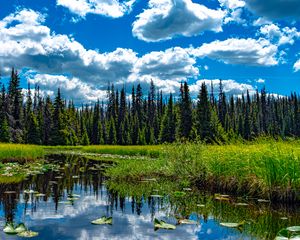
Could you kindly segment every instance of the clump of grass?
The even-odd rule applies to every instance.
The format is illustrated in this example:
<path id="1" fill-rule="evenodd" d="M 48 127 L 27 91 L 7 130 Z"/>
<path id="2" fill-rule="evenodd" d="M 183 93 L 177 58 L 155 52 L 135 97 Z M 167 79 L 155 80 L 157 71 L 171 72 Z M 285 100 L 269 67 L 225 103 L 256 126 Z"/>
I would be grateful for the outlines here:
<path id="1" fill-rule="evenodd" d="M 108 170 L 106 174 L 116 181 L 134 181 L 142 179 L 144 177 L 161 177 L 175 180 L 216 192 L 221 192 L 265 198 L 275 201 L 287 202 L 290 201 L 300 201 L 300 143 L 296 141 L 292 142 L 260 141 L 256 143 L 249 143 L 219 146 L 188 143 L 184 144 L 176 144 L 160 146 L 155 146 L 154 150 L 160 158 L 154 159 L 126 159 L 118 161 L 116 166 Z M 93 147 L 83 147 L 84 151 L 96 151 L 99 153 L 134 155 L 139 154 L 139 150 L 145 147 L 134 147 L 104 146 Z M 147 146 L 144 150 L 141 150 L 142 154 L 146 154 L 145 149 L 150 151 L 151 147 Z"/>
<path id="2" fill-rule="evenodd" d="M 90 153 L 107 154 L 121 155 L 138 156 L 147 156 L 155 158 L 157 158 L 160 154 L 162 150 L 162 146 L 161 145 L 157 145 L 149 146 L 151 145 L 143 146 L 127 146 L 107 145 L 92 145 L 90 146 L 85 146 L 80 149 L 81 151 Z"/>
<path id="3" fill-rule="evenodd" d="M 0 144 L 0 160 L 3 161 L 29 161 L 44 157 L 44 151 L 42 147 L 33 145 L 12 144 Z"/>
<path id="4" fill-rule="evenodd" d="M 164 177 L 173 176 L 164 159 L 130 159 L 126 160 L 122 160 L 118 161 L 116 166 L 108 169 L 105 174 L 115 181 L 138 181 L 144 178 L 149 177 Z"/>
<path id="5" fill-rule="evenodd" d="M 174 168 L 173 172 L 180 176 L 188 178 L 193 183 L 197 184 L 202 187 L 217 191 L 222 191 L 266 198 L 276 201 L 299 201 L 300 197 L 298 193 L 300 186 L 300 144 L 297 142 L 275 142 L 263 143 L 217 146 L 206 146 L 195 144 L 190 144 L 179 146 L 170 146 L 166 155 L 169 164 Z"/>

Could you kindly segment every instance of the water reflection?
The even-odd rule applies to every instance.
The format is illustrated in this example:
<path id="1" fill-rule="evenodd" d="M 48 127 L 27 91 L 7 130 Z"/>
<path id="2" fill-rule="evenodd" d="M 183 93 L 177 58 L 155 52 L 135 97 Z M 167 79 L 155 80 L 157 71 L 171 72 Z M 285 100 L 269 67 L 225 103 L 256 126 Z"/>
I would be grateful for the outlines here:
<path id="1" fill-rule="evenodd" d="M 103 166 L 98 162 L 75 156 L 51 156 L 48 160 L 59 165 L 59 170 L 48 172 L 42 175 L 33 176 L 18 184 L 0 185 L 0 204 L 1 228 L 8 222 L 20 223 L 24 222 L 28 228 L 39 233 L 38 239 L 257 239 L 273 239 L 280 229 L 289 225 L 299 225 L 299 210 L 286 207 L 272 207 L 267 204 L 258 204 L 257 202 L 248 200 L 249 206 L 238 206 L 231 202 L 216 201 L 213 197 L 203 193 L 186 191 L 182 197 L 173 193 L 183 190 L 180 186 L 171 182 L 116 183 L 106 182 L 103 172 Z M 175 231 L 162 230 L 154 231 L 153 218 L 161 219 L 175 225 L 178 219 L 193 219 L 199 223 L 196 225 L 178 225 Z M 238 222 L 244 220 L 247 222 L 241 231 L 219 226 L 219 222 Z M 98 226 L 92 225 L 91 221 L 104 216 L 113 216 L 113 226 L 105 225 Z M 32 190 L 46 195 L 37 196 L 33 193 L 25 195 L 24 190 Z M 8 236 L 1 232 L 0 235 L 1 239 L 17 239 L 17 236 Z M 68 200 L 71 194 L 78 196 L 78 200 Z"/>

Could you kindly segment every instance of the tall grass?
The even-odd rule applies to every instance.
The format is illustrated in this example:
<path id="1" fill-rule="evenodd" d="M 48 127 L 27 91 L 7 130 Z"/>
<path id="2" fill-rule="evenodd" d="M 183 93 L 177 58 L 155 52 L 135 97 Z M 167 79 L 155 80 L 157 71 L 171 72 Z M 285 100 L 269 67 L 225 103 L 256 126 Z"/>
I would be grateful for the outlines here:
<path id="1" fill-rule="evenodd" d="M 134 156 L 138 155 L 143 156 L 157 157 L 159 156 L 161 151 L 162 151 L 162 146 L 158 145 L 149 146 L 151 145 L 143 146 L 125 146 L 105 145 L 93 145 L 89 146 L 85 146 L 80 149 L 81 151 L 91 153 L 105 154 L 126 155 Z"/>
<path id="2" fill-rule="evenodd" d="M 1 161 L 5 160 L 8 161 L 13 160 L 11 161 L 20 160 L 27 160 L 25 161 L 31 160 L 35 160 L 44 156 L 44 151 L 42 147 L 38 146 L 31 145 L 13 144 L 0 144 L 0 159 Z"/>
<path id="3" fill-rule="evenodd" d="M 168 159 L 168 164 L 174 168 L 173 172 L 180 176 L 188 178 L 193 183 L 205 188 L 211 188 L 212 190 L 244 194 L 255 196 L 263 197 L 278 201 L 300 201 L 300 146 L 299 142 L 270 142 L 268 143 L 240 144 L 236 145 L 216 146 L 205 146 L 193 144 L 170 146 L 165 157 Z"/>
<path id="4" fill-rule="evenodd" d="M 296 141 L 292 142 L 280 142 L 263 140 L 255 143 L 249 143 L 219 146 L 196 144 L 191 143 L 149 147 L 121 147 L 117 146 L 83 147 L 84 151 L 88 151 L 102 153 L 117 153 L 121 155 L 134 155 L 138 154 L 145 155 L 154 152 L 158 159 L 139 159 L 119 161 L 116 167 L 110 168 L 107 173 L 113 179 L 117 181 L 129 180 L 133 181 L 142 179 L 144 177 L 164 177 L 174 180 L 193 185 L 216 192 L 220 192 L 258 197 L 271 199 L 275 201 L 300 201 L 300 143 Z"/>

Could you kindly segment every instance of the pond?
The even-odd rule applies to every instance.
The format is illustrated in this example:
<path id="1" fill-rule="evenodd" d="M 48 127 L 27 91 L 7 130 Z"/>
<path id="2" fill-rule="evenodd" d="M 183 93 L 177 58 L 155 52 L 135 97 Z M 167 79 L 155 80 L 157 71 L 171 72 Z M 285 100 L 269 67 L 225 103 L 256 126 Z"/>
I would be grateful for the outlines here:
<path id="1" fill-rule="evenodd" d="M 31 176 L 21 182 L 0 185 L 0 226 L 2 230 L 7 222 L 11 222 L 15 226 L 23 222 L 27 228 L 39 234 L 35 239 L 167 239 L 274 239 L 280 229 L 300 223 L 300 214 L 298 206 L 275 206 L 266 201 L 218 195 L 213 195 L 193 189 L 184 188 L 177 183 L 164 181 L 159 182 L 154 179 L 146 179 L 137 183 L 114 183 L 105 178 L 104 171 L 108 164 L 72 155 L 68 156 L 50 156 L 48 161 L 58 166 L 47 172 Z M 172 230 L 160 229 L 155 229 L 154 224 L 155 219 L 164 221 L 177 228 Z M 112 217 L 112 224 L 95 225 L 90 222 L 103 217 Z M 0 239 L 22 239 L 16 235 L 9 235 L 1 231 Z M 238 223 L 238 227 L 230 228 L 227 223 Z"/>

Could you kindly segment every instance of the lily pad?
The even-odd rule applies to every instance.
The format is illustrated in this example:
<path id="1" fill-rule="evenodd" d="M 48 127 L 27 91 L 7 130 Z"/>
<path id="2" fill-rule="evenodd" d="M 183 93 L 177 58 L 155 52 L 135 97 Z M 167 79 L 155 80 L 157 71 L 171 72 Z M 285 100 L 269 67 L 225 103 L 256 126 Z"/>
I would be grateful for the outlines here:
<path id="1" fill-rule="evenodd" d="M 286 229 L 291 232 L 300 232 L 300 226 L 290 226 L 292 227 L 287 227 Z"/>
<path id="2" fill-rule="evenodd" d="M 70 201 L 61 201 L 57 203 L 63 204 L 72 205 L 72 202 Z"/>
<path id="3" fill-rule="evenodd" d="M 81 196 L 78 194 L 69 194 L 69 197 L 73 197 L 74 199 L 74 197 L 79 198 Z"/>
<path id="4" fill-rule="evenodd" d="M 46 196 L 46 195 L 42 193 L 38 193 L 34 195 L 37 197 L 42 197 Z"/>
<path id="5" fill-rule="evenodd" d="M 77 197 L 68 197 L 67 200 L 70 201 L 75 201 L 80 199 Z"/>
<path id="6" fill-rule="evenodd" d="M 215 194 L 214 198 L 215 196 L 215 200 L 224 201 L 230 201 L 230 197 L 229 199 L 230 196 L 229 195 Z"/>
<path id="7" fill-rule="evenodd" d="M 175 230 L 176 228 L 176 226 L 171 224 L 169 224 L 162 220 L 159 220 L 155 218 L 154 223 L 154 227 L 157 229 L 162 229 L 171 230 Z"/>
<path id="8" fill-rule="evenodd" d="M 237 203 L 234 205 L 239 206 L 248 206 L 250 204 L 244 203 Z"/>
<path id="9" fill-rule="evenodd" d="M 112 217 L 106 217 L 104 216 L 91 222 L 92 224 L 97 225 L 102 225 L 107 224 L 112 225 Z"/>
<path id="10" fill-rule="evenodd" d="M 197 222 L 193 220 L 187 219 L 181 219 L 177 222 L 180 224 L 192 224 L 190 225 L 194 224 L 197 224 Z"/>
<path id="11" fill-rule="evenodd" d="M 300 240 L 300 237 L 298 229 L 299 229 L 299 226 L 292 226 L 292 227 L 281 229 L 278 233 L 275 239 L 276 240 Z M 292 230 L 287 230 L 290 229 Z"/>
<path id="12" fill-rule="evenodd" d="M 25 223 L 21 223 L 15 228 L 15 232 L 18 233 L 20 233 L 26 231 L 27 230 L 24 224 Z"/>
<path id="13" fill-rule="evenodd" d="M 33 190 L 27 190 L 29 189 L 23 191 L 24 194 L 32 194 L 37 193 L 37 192 Z"/>
<path id="14" fill-rule="evenodd" d="M 231 222 L 220 223 L 220 225 L 225 227 L 232 228 L 238 228 L 244 225 L 245 223 L 245 221 L 243 221 L 239 223 L 229 223 Z"/>
<path id="15" fill-rule="evenodd" d="M 16 194 L 16 191 L 5 191 L 4 194 Z"/>
<path id="16" fill-rule="evenodd" d="M 156 198 L 163 198 L 163 196 L 161 195 L 151 195 L 151 197 Z"/>
<path id="17" fill-rule="evenodd" d="M 271 200 L 261 199 L 256 200 L 260 203 L 269 203 L 270 201 Z"/>
<path id="18" fill-rule="evenodd" d="M 197 204 L 197 207 L 201 207 L 202 208 L 206 206 L 203 204 Z"/>
<path id="19" fill-rule="evenodd" d="M 38 236 L 38 232 L 33 232 L 35 231 L 26 230 L 28 231 L 25 231 L 18 233 L 18 236 L 21 237 L 29 238 Z"/>
<path id="20" fill-rule="evenodd" d="M 17 232 L 15 230 L 13 223 L 6 223 L 5 228 L 4 226 L 3 232 L 7 234 L 16 234 Z"/>

